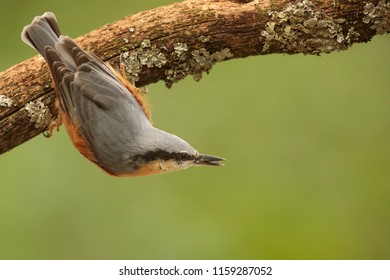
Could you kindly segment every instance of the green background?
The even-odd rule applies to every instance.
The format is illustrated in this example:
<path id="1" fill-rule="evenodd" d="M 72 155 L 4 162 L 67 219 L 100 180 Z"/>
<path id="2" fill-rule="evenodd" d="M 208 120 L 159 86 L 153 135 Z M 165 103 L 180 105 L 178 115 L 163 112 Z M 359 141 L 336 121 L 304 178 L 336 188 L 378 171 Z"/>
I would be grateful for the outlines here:
<path id="1" fill-rule="evenodd" d="M 153 108 L 154 124 L 185 139 L 201 152 L 218 155 L 227 159 L 224 168 L 202 167 L 162 175 L 131 179 L 110 177 L 81 156 L 72 146 L 64 129 L 49 139 L 39 136 L 0 156 L 0 259 L 390 259 L 390 43 L 389 36 L 381 36 L 366 44 L 358 44 L 346 51 L 320 57 L 297 55 L 272 55 L 233 60 L 218 64 L 198 84 L 190 77 L 167 90 L 161 82 L 148 87 Z M 20 30 L 36 16 L 49 9 L 56 13 L 63 33 L 75 37 L 127 15 L 173 2 L 171 1 L 31 1 L 2 1 L 0 12 L 1 56 L 0 71 L 37 54 L 20 41 Z"/>

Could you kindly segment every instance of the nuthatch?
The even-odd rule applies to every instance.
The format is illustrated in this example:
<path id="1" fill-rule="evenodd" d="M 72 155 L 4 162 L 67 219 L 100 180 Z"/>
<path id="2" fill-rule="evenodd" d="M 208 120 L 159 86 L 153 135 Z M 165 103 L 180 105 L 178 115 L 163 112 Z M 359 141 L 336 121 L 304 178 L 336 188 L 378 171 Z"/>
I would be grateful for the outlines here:
<path id="1" fill-rule="evenodd" d="M 46 12 L 41 16 L 35 17 L 31 24 L 23 28 L 21 36 L 23 41 L 38 51 L 45 59 L 50 69 L 53 78 L 59 112 L 58 127 L 63 122 L 74 145 L 81 154 L 111 175 L 128 177 L 155 174 L 201 165 L 221 166 L 223 159 L 215 156 L 200 154 L 186 142 L 177 136 L 158 129 L 151 125 L 149 112 L 142 93 L 114 70 L 110 65 L 105 63 L 94 54 L 79 47 L 71 38 L 61 35 L 54 13 Z"/>

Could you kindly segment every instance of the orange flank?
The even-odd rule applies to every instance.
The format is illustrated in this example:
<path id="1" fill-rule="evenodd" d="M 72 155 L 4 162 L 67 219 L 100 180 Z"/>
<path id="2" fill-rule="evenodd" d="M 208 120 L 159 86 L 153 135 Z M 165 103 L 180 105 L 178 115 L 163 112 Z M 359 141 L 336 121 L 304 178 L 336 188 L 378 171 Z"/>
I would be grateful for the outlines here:
<path id="1" fill-rule="evenodd" d="M 67 117 L 65 113 L 61 112 L 63 122 L 70 138 L 73 144 L 78 151 L 88 159 L 93 162 L 97 164 L 97 160 L 96 160 L 94 155 L 84 138 L 81 134 L 80 131 L 79 127 Z"/>

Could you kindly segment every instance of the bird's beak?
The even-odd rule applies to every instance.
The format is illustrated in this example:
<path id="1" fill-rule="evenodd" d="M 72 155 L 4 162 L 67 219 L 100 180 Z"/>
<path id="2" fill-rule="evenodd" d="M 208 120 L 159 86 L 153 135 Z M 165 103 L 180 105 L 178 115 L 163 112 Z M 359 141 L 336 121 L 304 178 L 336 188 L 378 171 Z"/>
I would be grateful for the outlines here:
<path id="1" fill-rule="evenodd" d="M 196 157 L 195 162 L 196 165 L 202 165 L 219 166 L 223 166 L 224 164 L 220 162 L 226 160 L 224 159 L 219 157 L 208 155 L 201 154 Z"/>

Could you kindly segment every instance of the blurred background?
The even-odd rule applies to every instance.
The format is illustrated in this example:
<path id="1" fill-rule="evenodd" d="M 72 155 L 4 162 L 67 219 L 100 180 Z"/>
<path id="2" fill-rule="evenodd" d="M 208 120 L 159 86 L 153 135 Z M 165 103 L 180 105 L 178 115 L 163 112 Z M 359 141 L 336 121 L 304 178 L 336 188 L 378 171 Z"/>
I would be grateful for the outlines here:
<path id="1" fill-rule="evenodd" d="M 49 139 L 39 136 L 0 156 L 0 259 L 390 259 L 390 60 L 390 36 L 380 36 L 365 44 L 358 44 L 346 51 L 320 57 L 297 55 L 272 55 L 233 60 L 218 64 L 198 84 L 190 77 L 167 90 L 162 82 L 148 86 L 153 110 L 154 124 L 185 139 L 200 151 L 226 158 L 226 167 L 201 167 L 162 175 L 131 179 L 110 177 L 81 156 L 73 147 L 64 129 Z M 72 0 L 62 1 L 1 1 L 0 18 L 1 50 L 0 71 L 37 54 L 20 40 L 20 30 L 37 15 L 49 10 L 56 13 L 63 33 L 75 37 L 130 14 L 174 2 L 172 1 L 96 0 L 92 3 Z"/>

